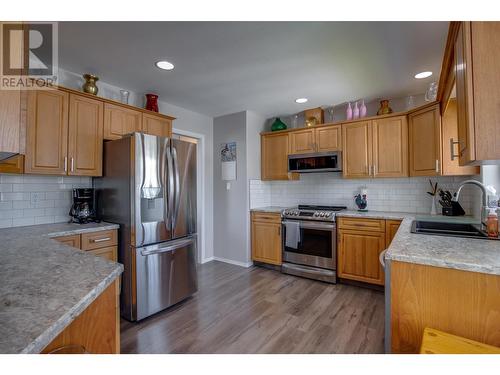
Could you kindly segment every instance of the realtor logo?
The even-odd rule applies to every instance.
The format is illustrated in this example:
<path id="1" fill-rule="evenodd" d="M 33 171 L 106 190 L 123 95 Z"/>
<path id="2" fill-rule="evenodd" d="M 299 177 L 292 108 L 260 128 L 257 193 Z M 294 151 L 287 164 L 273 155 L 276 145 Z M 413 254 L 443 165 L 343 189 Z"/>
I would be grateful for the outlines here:
<path id="1" fill-rule="evenodd" d="M 29 23 L 1 23 L 1 66 L 0 89 L 11 89 L 15 90 L 24 89 L 50 89 L 57 79 L 58 62 L 57 23 L 53 22 L 33 22 Z"/>

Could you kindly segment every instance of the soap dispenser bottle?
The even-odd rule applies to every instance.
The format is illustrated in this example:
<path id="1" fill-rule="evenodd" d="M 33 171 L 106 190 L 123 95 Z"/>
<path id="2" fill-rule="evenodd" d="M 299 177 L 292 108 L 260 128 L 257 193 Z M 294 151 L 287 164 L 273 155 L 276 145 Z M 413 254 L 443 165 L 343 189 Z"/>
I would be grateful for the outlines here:
<path id="1" fill-rule="evenodd" d="M 497 238 L 499 233 L 498 224 L 498 216 L 496 212 L 496 208 L 489 208 L 489 213 L 487 219 L 487 232 L 488 236 L 493 238 Z"/>

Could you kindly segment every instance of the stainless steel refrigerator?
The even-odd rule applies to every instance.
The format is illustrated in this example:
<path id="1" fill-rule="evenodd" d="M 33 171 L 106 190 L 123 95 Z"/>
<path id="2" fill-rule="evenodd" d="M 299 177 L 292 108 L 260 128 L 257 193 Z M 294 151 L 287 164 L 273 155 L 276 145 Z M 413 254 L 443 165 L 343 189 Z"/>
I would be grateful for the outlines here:
<path id="1" fill-rule="evenodd" d="M 196 225 L 196 144 L 179 140 L 137 133 L 133 133 L 119 140 L 104 143 L 104 155 L 103 176 L 94 180 L 98 202 L 100 218 L 120 225 L 118 260 L 125 268 L 122 279 L 121 302 L 121 315 L 130 321 L 141 320 L 174 304 L 183 300 L 197 291 L 196 259 L 197 244 Z"/>

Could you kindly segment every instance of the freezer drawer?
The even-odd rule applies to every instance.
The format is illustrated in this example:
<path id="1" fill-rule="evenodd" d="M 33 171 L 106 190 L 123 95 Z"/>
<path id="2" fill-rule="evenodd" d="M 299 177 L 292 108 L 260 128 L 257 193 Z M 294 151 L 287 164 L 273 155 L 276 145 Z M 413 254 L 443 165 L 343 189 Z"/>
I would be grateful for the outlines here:
<path id="1" fill-rule="evenodd" d="M 136 249 L 136 282 L 137 320 L 141 320 L 174 304 L 183 300 L 197 291 L 196 258 L 196 235 Z"/>

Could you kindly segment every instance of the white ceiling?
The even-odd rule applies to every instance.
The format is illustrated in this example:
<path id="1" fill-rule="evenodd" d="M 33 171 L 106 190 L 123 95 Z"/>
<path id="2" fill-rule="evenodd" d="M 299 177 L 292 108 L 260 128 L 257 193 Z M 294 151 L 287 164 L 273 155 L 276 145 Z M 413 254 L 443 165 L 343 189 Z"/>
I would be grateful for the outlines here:
<path id="1" fill-rule="evenodd" d="M 64 68 L 78 73 L 93 72 L 105 82 L 139 92 L 157 92 L 160 99 L 185 108 L 212 116 L 217 116 L 244 110 L 252 110 L 267 117 L 290 114 L 316 106 L 337 104 L 361 98 L 368 100 L 383 97 L 397 97 L 424 92 L 429 83 L 438 79 L 449 22 L 101 22 L 61 22 L 59 26 L 59 64 Z M 165 59 L 175 64 L 174 71 L 161 71 L 154 66 L 154 61 Z M 413 79 L 414 74 L 428 69 L 435 73 L 432 77 L 421 80 Z M 308 97 L 310 102 L 300 105 L 293 101 L 299 97 Z"/>

